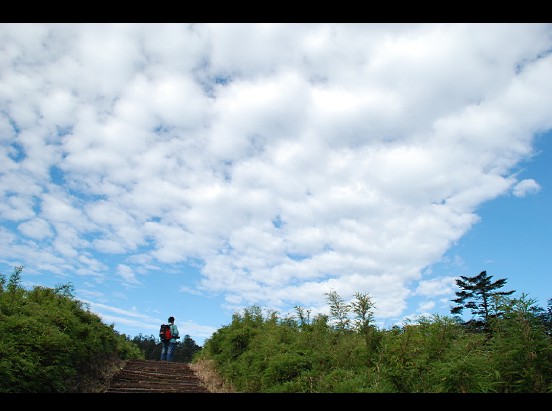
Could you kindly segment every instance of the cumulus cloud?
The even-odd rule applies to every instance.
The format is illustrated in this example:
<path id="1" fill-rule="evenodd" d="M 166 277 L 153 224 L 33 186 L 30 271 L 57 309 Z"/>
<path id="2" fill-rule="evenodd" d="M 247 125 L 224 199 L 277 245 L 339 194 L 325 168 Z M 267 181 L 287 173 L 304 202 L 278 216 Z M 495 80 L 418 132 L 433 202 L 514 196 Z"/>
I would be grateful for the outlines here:
<path id="1" fill-rule="evenodd" d="M 540 191 L 541 187 L 535 180 L 531 179 L 524 179 L 518 183 L 513 187 L 512 192 L 516 197 L 525 197 L 525 196 L 538 193 Z"/>
<path id="2" fill-rule="evenodd" d="M 34 218 L 34 219 L 21 223 L 18 227 L 19 231 L 27 236 L 40 240 L 51 236 L 52 234 L 51 230 L 48 223 L 44 220 L 39 218 Z"/>
<path id="3" fill-rule="evenodd" d="M 139 282 L 136 278 L 135 274 L 133 272 L 132 268 L 128 266 L 123 264 L 119 264 L 117 267 L 117 271 L 119 275 L 123 280 L 125 284 L 138 284 Z"/>
<path id="4" fill-rule="evenodd" d="M 139 285 L 138 272 L 154 275 L 159 266 L 200 261 L 202 281 L 185 289 L 225 295 L 229 305 L 265 304 L 278 309 L 299 304 L 318 308 L 331 288 L 349 299 L 356 292 L 370 292 L 381 316 L 400 316 L 423 269 L 438 259 L 479 220 L 474 211 L 480 204 L 508 192 L 516 165 L 531 154 L 534 134 L 552 128 L 551 25 L 543 24 L 218 24 L 0 24 L 0 155 L 2 159 L 0 217 L 3 225 L 18 224 L 18 230 L 34 241 L 33 264 L 49 267 L 51 255 L 63 261 L 65 269 L 101 280 L 115 270 L 122 282 Z M 449 279 L 419 284 L 418 294 L 439 295 L 451 285 Z M 1 253 L 19 255 L 22 238 L 2 235 Z M 530 178 L 513 187 L 516 197 L 537 192 L 540 186 Z M 103 258 L 105 254 L 119 256 L 116 263 Z"/>

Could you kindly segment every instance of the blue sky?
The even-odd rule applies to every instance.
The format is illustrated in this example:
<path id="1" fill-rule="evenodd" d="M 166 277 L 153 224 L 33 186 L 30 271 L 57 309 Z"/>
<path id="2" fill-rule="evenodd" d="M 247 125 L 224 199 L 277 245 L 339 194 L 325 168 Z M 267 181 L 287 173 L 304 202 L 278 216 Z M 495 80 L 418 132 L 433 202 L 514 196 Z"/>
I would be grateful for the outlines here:
<path id="1" fill-rule="evenodd" d="M 174 315 L 180 330 L 201 345 L 214 331 L 231 322 L 232 314 L 254 305 L 288 316 L 299 305 L 315 314 L 328 312 L 326 293 L 333 290 L 349 302 L 357 291 L 372 296 L 378 325 L 386 327 L 429 314 L 449 314 L 458 276 L 475 276 L 484 270 L 495 279 L 507 278 L 506 289 L 525 293 L 543 308 L 552 296 L 549 268 L 552 142 L 552 24 L 374 24 L 315 23 L 85 24 L 1 23 L 0 34 L 0 272 L 7 276 L 20 264 L 24 286 L 74 284 L 75 294 L 106 322 L 127 335 L 156 335 L 161 322 Z"/>

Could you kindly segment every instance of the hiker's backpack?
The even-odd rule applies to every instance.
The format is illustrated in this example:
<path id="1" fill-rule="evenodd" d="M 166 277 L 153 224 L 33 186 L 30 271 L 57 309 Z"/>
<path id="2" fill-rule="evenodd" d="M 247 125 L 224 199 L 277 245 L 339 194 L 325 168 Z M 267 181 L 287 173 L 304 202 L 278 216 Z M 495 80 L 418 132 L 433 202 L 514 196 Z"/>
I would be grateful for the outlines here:
<path id="1" fill-rule="evenodd" d="M 160 328 L 159 336 L 161 341 L 167 341 L 171 339 L 172 337 L 171 329 L 170 325 L 166 324 L 162 324 Z"/>

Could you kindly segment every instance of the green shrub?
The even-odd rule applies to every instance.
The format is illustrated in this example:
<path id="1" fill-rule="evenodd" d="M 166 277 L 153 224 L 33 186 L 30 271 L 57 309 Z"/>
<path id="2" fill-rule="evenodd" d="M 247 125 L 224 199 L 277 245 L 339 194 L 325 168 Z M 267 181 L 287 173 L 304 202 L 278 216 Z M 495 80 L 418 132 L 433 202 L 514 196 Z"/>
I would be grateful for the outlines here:
<path id="1" fill-rule="evenodd" d="M 143 354 L 137 346 L 115 331 L 112 325 L 103 324 L 100 318 L 86 309 L 82 303 L 71 296 L 71 285 L 61 286 L 55 289 L 36 287 L 27 291 L 19 285 L 22 267 L 16 267 L 7 285 L 4 277 L 0 274 L 0 392 L 11 393 L 41 393 L 86 392 L 99 389 L 109 376 L 106 370 L 112 368 L 115 363 L 132 358 L 143 358 Z"/>

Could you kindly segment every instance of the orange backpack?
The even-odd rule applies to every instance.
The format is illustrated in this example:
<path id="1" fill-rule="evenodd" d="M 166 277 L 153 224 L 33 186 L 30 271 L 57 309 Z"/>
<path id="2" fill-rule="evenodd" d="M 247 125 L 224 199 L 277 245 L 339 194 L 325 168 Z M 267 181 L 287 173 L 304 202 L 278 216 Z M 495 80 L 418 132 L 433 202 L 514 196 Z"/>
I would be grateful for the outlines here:
<path id="1" fill-rule="evenodd" d="M 171 329 L 170 325 L 166 324 L 162 324 L 160 328 L 159 336 L 161 341 L 167 341 L 171 339 L 172 337 Z"/>

